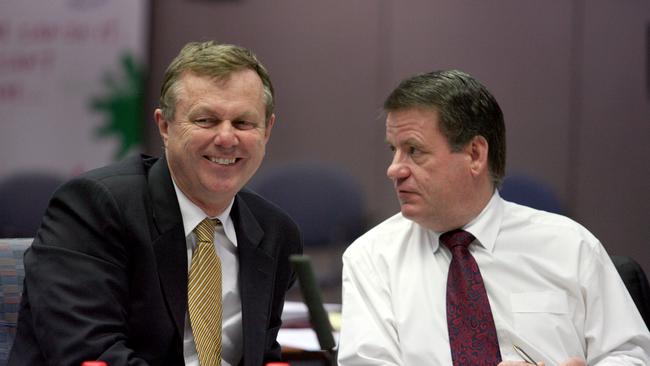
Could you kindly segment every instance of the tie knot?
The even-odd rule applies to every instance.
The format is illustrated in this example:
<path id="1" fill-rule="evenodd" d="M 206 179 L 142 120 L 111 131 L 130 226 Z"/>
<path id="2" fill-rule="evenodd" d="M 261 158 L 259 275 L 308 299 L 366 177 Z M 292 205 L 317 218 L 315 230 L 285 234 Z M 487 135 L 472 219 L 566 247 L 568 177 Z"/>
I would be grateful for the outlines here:
<path id="1" fill-rule="evenodd" d="M 459 246 L 467 247 L 475 240 L 474 236 L 470 233 L 460 229 L 456 229 L 448 232 L 443 233 L 440 237 L 440 241 L 451 250 L 453 251 L 453 248 Z"/>
<path id="2" fill-rule="evenodd" d="M 199 243 L 204 242 L 209 243 L 213 242 L 215 226 L 221 223 L 218 219 L 213 219 L 205 218 L 195 227 L 194 231 L 197 237 Z"/>

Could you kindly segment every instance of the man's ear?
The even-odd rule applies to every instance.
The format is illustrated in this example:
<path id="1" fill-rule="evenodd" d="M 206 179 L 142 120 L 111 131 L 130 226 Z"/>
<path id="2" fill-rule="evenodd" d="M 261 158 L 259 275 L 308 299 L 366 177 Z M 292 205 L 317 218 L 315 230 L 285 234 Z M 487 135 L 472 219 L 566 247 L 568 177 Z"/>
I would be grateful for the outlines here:
<path id="1" fill-rule="evenodd" d="M 477 176 L 483 172 L 488 170 L 488 154 L 489 148 L 487 140 L 483 136 L 477 135 L 470 142 L 467 146 L 467 151 L 469 155 L 470 159 L 470 169 L 473 175 Z"/>
<path id="2" fill-rule="evenodd" d="M 264 135 L 265 139 L 265 142 L 268 142 L 269 139 L 271 134 L 271 131 L 274 125 L 275 121 L 275 114 L 272 114 L 269 118 L 267 123 L 266 123 Z"/>
<path id="3" fill-rule="evenodd" d="M 167 148 L 169 122 L 164 118 L 162 110 L 158 107 L 154 112 L 154 118 L 155 122 L 157 125 L 160 135 L 163 141 L 163 145 Z"/>

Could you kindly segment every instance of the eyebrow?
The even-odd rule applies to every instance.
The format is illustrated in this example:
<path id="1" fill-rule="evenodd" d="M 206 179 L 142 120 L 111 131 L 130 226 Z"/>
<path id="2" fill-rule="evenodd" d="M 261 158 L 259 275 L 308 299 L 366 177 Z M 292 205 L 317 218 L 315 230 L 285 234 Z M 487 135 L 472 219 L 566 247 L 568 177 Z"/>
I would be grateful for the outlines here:
<path id="1" fill-rule="evenodd" d="M 199 106 L 190 109 L 188 114 L 189 116 L 193 116 L 199 114 L 212 114 L 210 115 L 218 114 L 208 107 L 204 106 Z"/>
<path id="2" fill-rule="evenodd" d="M 384 139 L 385 143 L 391 146 L 402 146 L 406 145 L 415 146 L 422 146 L 422 142 L 418 141 L 418 140 L 411 137 L 410 137 L 405 140 L 401 141 L 397 144 L 394 144 L 391 142 L 386 138 Z"/>

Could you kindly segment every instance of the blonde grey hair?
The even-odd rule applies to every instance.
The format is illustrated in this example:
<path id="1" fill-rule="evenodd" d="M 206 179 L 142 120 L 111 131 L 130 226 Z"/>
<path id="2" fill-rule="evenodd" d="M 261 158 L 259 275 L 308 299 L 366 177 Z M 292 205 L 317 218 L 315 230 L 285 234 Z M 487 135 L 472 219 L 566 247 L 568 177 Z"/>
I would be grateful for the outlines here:
<path id="1" fill-rule="evenodd" d="M 250 50 L 239 46 L 227 44 L 218 44 L 212 41 L 205 42 L 190 42 L 184 46 L 168 67 L 165 73 L 160 96 L 160 106 L 164 118 L 169 121 L 173 120 L 175 112 L 180 78 L 184 73 L 189 72 L 201 76 L 205 76 L 219 80 L 225 80 L 233 73 L 241 70 L 250 69 L 256 72 L 262 81 L 266 109 L 265 113 L 267 124 L 274 110 L 274 89 L 267 70 Z"/>

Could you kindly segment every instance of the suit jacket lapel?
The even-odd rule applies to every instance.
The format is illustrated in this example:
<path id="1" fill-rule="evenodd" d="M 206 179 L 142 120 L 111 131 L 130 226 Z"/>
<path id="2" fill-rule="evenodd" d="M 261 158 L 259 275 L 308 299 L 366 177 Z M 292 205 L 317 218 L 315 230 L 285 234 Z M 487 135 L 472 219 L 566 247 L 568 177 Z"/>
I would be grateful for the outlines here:
<path id="1" fill-rule="evenodd" d="M 244 342 L 243 352 L 246 365 L 258 365 L 262 363 L 266 339 L 266 330 L 269 323 L 268 314 L 271 299 L 275 258 L 264 251 L 261 245 L 264 233 L 258 222 L 243 199 L 237 194 L 231 213 L 238 241 L 238 247 L 243 336 Z M 183 335 L 187 300 L 187 251 L 181 214 L 166 159 L 162 158 L 153 164 L 149 172 L 149 190 L 152 202 L 154 224 L 151 231 L 153 246 L 155 252 L 161 284 L 167 304 L 181 339 Z"/>
<path id="2" fill-rule="evenodd" d="M 243 335 L 244 341 L 243 353 L 246 365 L 258 365 L 262 364 L 263 353 L 261 351 L 265 349 L 266 330 L 269 323 L 268 314 L 271 299 L 273 274 L 275 262 L 274 258 L 263 250 L 261 244 L 264 233 L 258 222 L 242 198 L 237 194 L 232 214 L 237 236 L 240 274 L 240 290 L 242 306 Z"/>
<path id="3" fill-rule="evenodd" d="M 161 287 L 181 340 L 184 332 L 184 324 L 187 300 L 187 251 L 181 214 L 168 166 L 165 158 L 160 158 L 150 169 L 148 182 L 152 203 L 154 224 L 151 231 L 152 243 L 156 258 Z"/>

